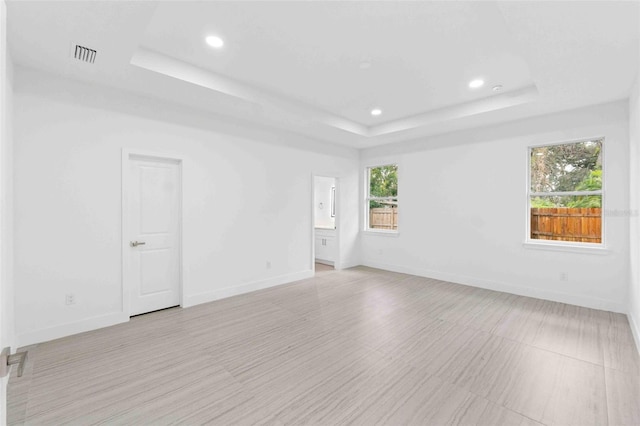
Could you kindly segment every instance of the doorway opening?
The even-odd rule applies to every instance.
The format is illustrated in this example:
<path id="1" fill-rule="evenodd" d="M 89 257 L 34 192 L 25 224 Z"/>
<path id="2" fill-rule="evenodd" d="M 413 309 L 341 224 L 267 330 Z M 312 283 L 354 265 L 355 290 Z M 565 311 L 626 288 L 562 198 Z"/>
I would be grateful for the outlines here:
<path id="1" fill-rule="evenodd" d="M 315 274 L 325 273 L 339 268 L 338 221 L 339 223 L 338 186 L 339 183 L 337 177 L 321 176 L 315 175 L 313 178 L 313 204 L 312 208 L 313 216 L 313 257 L 312 261 Z"/>

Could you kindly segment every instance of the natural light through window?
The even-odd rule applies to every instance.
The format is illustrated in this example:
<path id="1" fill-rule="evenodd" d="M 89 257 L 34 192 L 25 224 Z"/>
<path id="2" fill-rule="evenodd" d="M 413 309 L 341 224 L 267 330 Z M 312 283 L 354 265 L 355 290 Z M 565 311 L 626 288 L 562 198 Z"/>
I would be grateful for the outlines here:
<path id="1" fill-rule="evenodd" d="M 530 180 L 528 201 L 529 205 L 529 240 L 545 240 L 567 242 L 574 244 L 602 244 L 603 171 L 602 164 L 602 139 L 594 139 L 585 141 L 534 147 L 530 149 Z"/>
<path id="2" fill-rule="evenodd" d="M 397 231 L 398 221 L 398 166 L 394 164 L 367 168 L 366 176 L 367 180 L 366 217 L 367 229 L 377 231 Z"/>

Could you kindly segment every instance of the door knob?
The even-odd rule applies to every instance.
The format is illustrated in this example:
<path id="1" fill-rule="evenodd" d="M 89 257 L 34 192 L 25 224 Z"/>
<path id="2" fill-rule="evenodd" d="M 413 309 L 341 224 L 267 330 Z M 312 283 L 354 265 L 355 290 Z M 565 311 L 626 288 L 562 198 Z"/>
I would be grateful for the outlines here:
<path id="1" fill-rule="evenodd" d="M 146 244 L 145 242 L 134 241 L 130 242 L 130 244 L 131 247 L 136 247 L 140 245 L 144 245 Z"/>
<path id="2" fill-rule="evenodd" d="M 23 375 L 23 371 L 26 363 L 27 355 L 27 351 L 10 354 L 10 347 L 5 347 L 0 355 L 0 377 L 4 377 L 8 374 L 10 365 L 18 365 L 17 377 L 21 377 Z"/>

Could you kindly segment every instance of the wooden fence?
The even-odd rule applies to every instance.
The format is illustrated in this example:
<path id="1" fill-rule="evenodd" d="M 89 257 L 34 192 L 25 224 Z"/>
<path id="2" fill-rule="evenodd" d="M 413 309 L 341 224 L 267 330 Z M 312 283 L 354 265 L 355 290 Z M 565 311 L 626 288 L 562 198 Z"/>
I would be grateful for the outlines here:
<path id="1" fill-rule="evenodd" d="M 370 211 L 369 223 L 369 227 L 373 229 L 380 229 L 397 230 L 397 208 L 371 208 Z"/>
<path id="2" fill-rule="evenodd" d="M 579 242 L 600 243 L 602 232 L 601 208 L 531 208 L 531 239 L 574 241 Z"/>

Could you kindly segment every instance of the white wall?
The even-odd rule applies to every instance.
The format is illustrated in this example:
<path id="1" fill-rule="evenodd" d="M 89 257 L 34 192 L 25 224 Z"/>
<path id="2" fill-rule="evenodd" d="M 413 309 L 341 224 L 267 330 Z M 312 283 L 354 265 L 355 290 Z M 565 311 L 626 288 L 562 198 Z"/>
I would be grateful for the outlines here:
<path id="1" fill-rule="evenodd" d="M 3 340 L 6 347 L 14 344 L 13 293 L 13 207 L 12 203 L 13 197 L 13 140 L 12 129 L 13 119 L 12 115 L 13 95 L 13 67 L 11 56 L 6 52 L 6 72 L 0 72 L 4 79 L 4 88 L 2 98 L 4 102 L 3 107 L 4 116 L 2 125 L 0 126 L 3 130 L 0 151 L 0 185 L 2 196 L 0 208 L 0 223 L 1 271 L 3 311 L 2 320 Z"/>
<path id="2" fill-rule="evenodd" d="M 629 292 L 629 303 L 628 316 L 632 331 L 636 340 L 636 346 L 640 352 L 640 72 L 630 96 L 629 107 L 630 156 L 630 205 L 632 213 L 630 220 L 630 268 L 631 272 Z"/>
<path id="3" fill-rule="evenodd" d="M 15 240 L 16 328 L 21 345 L 127 320 L 122 315 L 121 220 L 121 148 L 171 152 L 183 158 L 183 251 L 185 304 L 190 305 L 311 276 L 311 234 L 312 173 L 340 177 L 344 216 L 357 217 L 357 205 L 347 200 L 358 199 L 357 151 L 319 143 L 293 134 L 278 133 L 121 92 L 57 78 L 26 69 L 16 67 L 15 96 Z M 358 262 L 357 221 L 344 221 L 340 231 L 342 263 L 348 265 Z M 76 294 L 77 305 L 65 306 L 65 292 Z"/>
<path id="4" fill-rule="evenodd" d="M 328 228 L 335 228 L 335 217 L 331 217 L 331 199 L 332 187 L 336 187 L 335 178 L 328 177 L 316 176 L 315 179 L 314 191 L 315 195 L 314 203 L 315 213 L 315 227 Z"/>
<path id="5" fill-rule="evenodd" d="M 4 0 L 0 0 L 0 191 L 1 195 L 0 208 L 0 350 L 8 345 L 15 351 L 14 315 L 12 267 L 12 163 L 12 110 L 13 88 L 13 67 L 11 58 L 6 48 L 6 6 Z M 8 381 L 8 376 L 0 380 L 0 425 L 4 425 L 6 421 L 6 388 Z"/>
<path id="6" fill-rule="evenodd" d="M 361 257 L 366 265 L 442 279 L 460 283 L 625 313 L 629 274 L 628 246 L 629 242 L 628 199 L 629 180 L 628 151 L 628 114 L 626 101 L 594 107 L 445 135 L 407 143 L 401 148 L 385 146 L 363 151 L 361 157 L 361 189 L 364 166 L 395 162 L 399 163 L 399 235 L 395 237 L 365 233 L 361 240 Z M 523 247 L 528 217 L 526 207 L 527 149 L 529 145 L 575 140 L 596 136 L 605 136 L 605 162 L 606 210 L 617 211 L 605 218 L 606 240 L 609 252 L 605 255 L 536 250 Z M 568 281 L 560 281 L 560 272 L 568 272 Z"/>
<path id="7" fill-rule="evenodd" d="M 311 266 L 311 174 L 340 177 L 340 262 L 345 268 L 359 263 L 462 283 L 626 313 L 629 276 L 629 170 L 629 113 L 627 103 L 619 102 L 401 144 L 363 150 L 359 163 L 356 151 L 318 143 L 301 136 L 270 131 L 129 94 L 62 79 L 23 68 L 15 68 L 15 241 L 16 323 L 19 345 L 41 341 L 126 320 L 122 314 L 120 215 L 121 148 L 172 152 L 184 158 L 184 285 L 187 306 L 308 276 Z M 586 138 L 605 135 L 606 209 L 615 212 L 606 218 L 606 239 L 609 250 L 606 255 L 541 251 L 524 248 L 526 213 L 526 161 L 528 145 Z M 400 234 L 396 237 L 360 234 L 364 165 L 399 163 L 400 167 Z M 76 294 L 78 304 L 66 307 L 63 296 L 70 291 Z M 560 272 L 568 272 L 569 281 L 559 281 Z M 637 116 L 637 101 L 630 113 Z"/>

